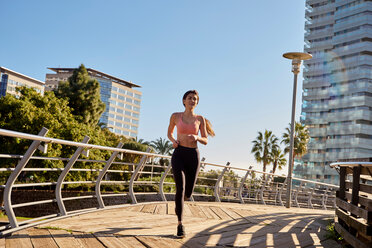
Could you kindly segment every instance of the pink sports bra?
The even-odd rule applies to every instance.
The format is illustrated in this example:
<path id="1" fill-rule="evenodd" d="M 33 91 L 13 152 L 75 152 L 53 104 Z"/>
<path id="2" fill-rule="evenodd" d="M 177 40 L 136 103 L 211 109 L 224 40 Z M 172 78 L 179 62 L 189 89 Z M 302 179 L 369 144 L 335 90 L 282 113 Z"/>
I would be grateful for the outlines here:
<path id="1" fill-rule="evenodd" d="M 199 130 L 199 124 L 195 121 L 194 123 L 190 124 L 184 123 L 182 119 L 183 119 L 183 113 L 182 113 L 176 124 L 177 129 L 177 133 L 182 134 L 192 134 L 197 135 Z"/>

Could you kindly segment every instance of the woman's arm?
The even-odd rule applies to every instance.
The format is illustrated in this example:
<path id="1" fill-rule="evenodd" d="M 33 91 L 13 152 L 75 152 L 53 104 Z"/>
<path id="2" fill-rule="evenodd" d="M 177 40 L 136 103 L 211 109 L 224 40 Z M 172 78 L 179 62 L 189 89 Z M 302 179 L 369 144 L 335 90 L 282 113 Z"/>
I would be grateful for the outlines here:
<path id="1" fill-rule="evenodd" d="M 173 148 L 176 148 L 178 146 L 179 142 L 179 141 L 174 138 L 173 135 L 174 130 L 176 123 L 176 115 L 178 114 L 174 113 L 171 116 L 167 134 L 168 138 L 173 144 Z"/>
<path id="2" fill-rule="evenodd" d="M 200 136 L 196 135 L 191 135 L 194 140 L 200 142 L 202 144 L 207 145 L 208 141 L 206 127 L 206 125 L 204 117 L 200 116 L 198 116 L 198 118 L 200 122 L 200 126 L 199 128 L 200 132 Z"/>

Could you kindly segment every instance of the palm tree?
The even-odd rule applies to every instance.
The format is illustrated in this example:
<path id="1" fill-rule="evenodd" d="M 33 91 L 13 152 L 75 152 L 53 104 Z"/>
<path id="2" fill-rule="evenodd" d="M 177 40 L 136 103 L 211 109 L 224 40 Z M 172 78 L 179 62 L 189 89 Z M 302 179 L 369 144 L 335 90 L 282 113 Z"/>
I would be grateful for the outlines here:
<path id="1" fill-rule="evenodd" d="M 168 140 L 160 137 L 154 141 L 151 141 L 150 146 L 151 146 L 155 149 L 158 154 L 167 155 L 171 155 L 174 148 L 173 147 L 172 143 Z M 161 165 L 168 165 L 169 161 L 168 159 L 162 158 L 159 161 Z"/>
<path id="2" fill-rule="evenodd" d="M 293 161 L 296 157 L 300 158 L 307 153 L 307 145 L 310 139 L 309 132 L 305 125 L 302 124 L 298 122 L 295 122 L 294 138 L 293 155 Z M 289 127 L 286 128 L 286 132 L 284 133 L 283 134 L 281 143 L 284 143 L 286 147 L 285 147 L 284 151 L 285 153 L 289 153 L 290 149 L 290 133 L 291 128 L 289 123 Z"/>
<path id="3" fill-rule="evenodd" d="M 271 161 L 271 155 L 272 150 L 277 148 L 278 146 L 278 139 L 272 132 L 272 131 L 265 130 L 264 134 L 261 133 L 263 132 L 258 132 L 258 136 L 256 138 L 252 143 L 253 143 L 253 147 L 251 151 L 254 155 L 255 159 L 258 163 L 263 163 L 263 171 L 266 172 L 266 167 Z"/>
<path id="4" fill-rule="evenodd" d="M 276 170 L 278 167 L 280 171 L 285 165 L 286 165 L 287 161 L 285 157 L 285 153 L 283 153 L 281 149 L 277 146 L 274 150 L 273 148 L 270 155 L 271 157 L 271 161 L 273 165 L 273 173 L 274 175 Z"/>
<path id="5" fill-rule="evenodd" d="M 140 138 L 142 139 L 137 140 L 138 143 L 145 145 L 150 146 L 150 142 L 148 141 L 144 141 L 144 139 Z"/>

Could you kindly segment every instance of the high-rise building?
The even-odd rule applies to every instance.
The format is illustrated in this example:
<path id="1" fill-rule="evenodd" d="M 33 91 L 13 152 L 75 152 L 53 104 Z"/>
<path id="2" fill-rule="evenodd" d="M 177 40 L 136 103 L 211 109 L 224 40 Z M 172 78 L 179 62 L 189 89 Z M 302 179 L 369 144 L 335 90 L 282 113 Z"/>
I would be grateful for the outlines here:
<path id="1" fill-rule="evenodd" d="M 4 67 L 0 67 L 0 97 L 4 96 L 7 94 L 13 95 L 17 97 L 20 95 L 16 91 L 16 87 L 26 86 L 27 87 L 35 89 L 38 92 L 43 95 L 44 91 L 45 83 L 41 81 L 22 74 L 6 68 Z"/>
<path id="2" fill-rule="evenodd" d="M 116 134 L 134 138 L 137 137 L 138 131 L 140 110 L 141 98 L 142 93 L 140 91 L 133 89 L 141 86 L 90 68 L 86 68 L 91 78 L 95 78 L 100 84 L 100 89 L 101 99 L 106 105 L 106 109 L 100 118 L 100 122 L 106 125 L 110 130 Z M 58 87 L 58 83 L 61 81 L 66 81 L 73 73 L 76 68 L 48 68 L 56 73 L 46 74 L 46 90 L 52 90 Z"/>
<path id="3" fill-rule="evenodd" d="M 304 70 L 302 114 L 301 118 L 303 123 L 307 125 L 311 137 L 308 147 L 308 153 L 302 159 L 302 164 L 295 168 L 295 175 L 337 184 L 338 174 L 334 169 L 328 167 L 330 163 L 338 160 L 367 158 L 372 157 L 372 12 L 372 1 L 364 0 L 307 0 L 305 15 L 306 19 L 305 28 L 305 52 L 312 54 L 313 58 L 304 62 Z"/>

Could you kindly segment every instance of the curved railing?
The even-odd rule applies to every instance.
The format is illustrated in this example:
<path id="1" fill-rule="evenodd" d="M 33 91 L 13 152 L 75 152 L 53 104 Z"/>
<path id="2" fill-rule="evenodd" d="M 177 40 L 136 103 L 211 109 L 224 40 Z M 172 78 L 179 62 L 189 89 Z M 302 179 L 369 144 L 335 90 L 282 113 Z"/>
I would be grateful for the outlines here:
<path id="1" fill-rule="evenodd" d="M 174 184 L 171 173 L 170 156 L 161 155 L 152 153 L 148 150 L 145 152 L 123 149 L 123 144 L 119 143 L 116 147 L 111 147 L 89 144 L 89 137 L 85 137 L 81 142 L 77 142 L 45 137 L 48 131 L 45 127 L 37 135 L 27 134 L 8 130 L 0 129 L 0 136 L 5 136 L 33 141 L 24 155 L 0 154 L 0 159 L 15 159 L 19 160 L 14 168 L 0 168 L 1 173 L 10 173 L 5 184 L 0 186 L 4 190 L 3 195 L 4 204 L 2 208 L 6 213 L 10 223 L 0 227 L 0 235 L 5 235 L 20 229 L 77 214 L 122 206 L 122 204 L 106 206 L 104 200 L 111 197 L 127 197 L 132 204 L 137 204 L 139 194 L 156 194 L 161 202 L 174 197 Z M 249 203 L 272 204 L 284 206 L 286 187 L 286 177 L 254 170 L 250 167 L 246 169 L 230 166 L 229 162 L 225 165 L 210 163 L 203 158 L 201 162 L 202 170 L 199 174 L 192 200 L 201 199 L 207 197 L 217 201 L 231 201 L 241 203 Z M 293 178 L 294 187 L 290 199 L 295 207 L 325 208 L 334 206 L 335 191 L 339 186 L 297 178 Z M 14 188 L 41 187 L 54 187 L 55 198 L 17 203 L 12 202 L 12 192 Z M 18 222 L 14 211 L 18 208 L 25 208 L 44 204 L 56 204 L 58 209 L 56 213 Z M 33 156 L 37 149 L 47 154 L 49 144 L 57 144 L 76 148 L 74 154 L 69 158 L 38 156 Z M 63 197 L 63 185 L 86 184 L 94 185 L 94 192 L 90 195 L 80 195 L 69 197 Z M 20 174 L 30 172 L 59 173 L 57 180 L 45 182 L 30 182 L 20 179 Z M 64 168 L 51 167 L 53 168 L 25 168 L 30 161 L 41 161 L 41 160 L 65 162 Z M 84 199 L 96 199 L 95 207 L 82 208 L 71 210 L 66 209 L 66 202 L 79 200 Z M 89 173 L 96 173 L 94 180 L 80 181 L 67 181 L 66 178 L 69 173 Z M 89 150 L 111 151 L 111 156 L 107 161 L 89 159 Z M 125 192 L 109 193 L 104 193 L 100 190 L 104 184 L 125 185 L 129 189 Z M 76 168 L 77 163 L 87 163 L 102 164 L 101 168 Z M 158 190 L 150 192 L 135 192 L 137 187 L 158 186 Z M 128 180 L 109 180 L 110 173 L 120 173 L 120 175 L 127 175 Z M 123 154 L 129 154 L 137 157 L 138 163 L 123 161 Z M 109 169 L 114 165 L 128 166 L 126 170 Z M 218 170 L 214 177 L 207 173 L 208 169 Z M 158 159 L 163 159 L 163 166 L 156 163 Z M 80 158 L 82 154 L 87 158 Z"/>

